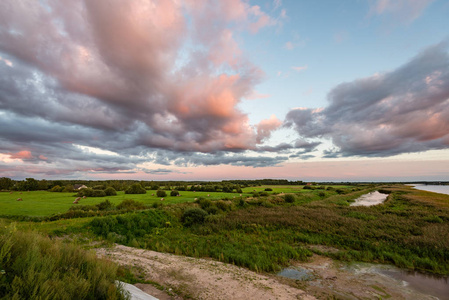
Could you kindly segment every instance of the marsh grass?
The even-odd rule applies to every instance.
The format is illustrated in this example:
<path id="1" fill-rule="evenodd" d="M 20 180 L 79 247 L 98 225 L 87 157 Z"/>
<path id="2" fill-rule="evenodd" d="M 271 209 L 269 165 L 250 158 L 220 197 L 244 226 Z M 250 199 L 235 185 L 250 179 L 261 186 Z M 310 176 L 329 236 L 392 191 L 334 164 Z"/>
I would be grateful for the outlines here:
<path id="1" fill-rule="evenodd" d="M 351 191 L 339 195 L 329 190 L 330 197 L 322 200 L 317 191 L 309 192 L 297 196 L 295 203 L 289 204 L 272 196 L 264 200 L 256 198 L 245 200 L 245 205 L 240 205 L 240 200 L 234 202 L 232 208 L 215 215 L 209 215 L 203 223 L 184 228 L 179 220 L 182 212 L 178 211 L 170 221 L 171 226 L 167 229 L 162 221 L 159 226 L 148 231 L 137 233 L 138 226 L 122 236 L 126 236 L 121 242 L 128 245 L 132 242 L 142 247 L 158 251 L 198 257 L 210 257 L 258 271 L 275 271 L 288 264 L 291 259 L 305 260 L 312 254 L 307 245 L 324 245 L 336 248 L 340 251 L 325 254 L 341 260 L 352 260 L 393 264 L 400 267 L 441 274 L 449 274 L 449 210 L 432 202 L 411 198 L 409 190 L 394 190 L 384 204 L 371 207 L 351 207 L 347 205 L 341 205 L 371 190 Z M 214 205 L 214 201 L 201 201 L 195 205 L 209 208 Z M 110 232 L 118 232 L 115 227 L 109 226 Z M 304 201 L 302 197 L 316 200 Z"/>
<path id="2" fill-rule="evenodd" d="M 19 231 L 11 225 L 0 228 L 0 298 L 5 299 L 126 299 L 120 288 L 115 285 L 116 265 L 98 258 L 94 253 L 87 252 L 74 245 L 50 239 L 34 232 Z"/>

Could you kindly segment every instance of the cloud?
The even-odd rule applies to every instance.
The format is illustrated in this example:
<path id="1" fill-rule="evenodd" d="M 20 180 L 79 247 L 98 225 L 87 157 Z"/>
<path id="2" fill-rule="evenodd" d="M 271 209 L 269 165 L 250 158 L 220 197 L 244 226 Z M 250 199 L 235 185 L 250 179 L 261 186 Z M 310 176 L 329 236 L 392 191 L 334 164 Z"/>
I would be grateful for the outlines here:
<path id="1" fill-rule="evenodd" d="M 316 110 L 305 108 L 293 109 L 287 114 L 284 126 L 293 127 L 303 138 L 314 138 L 323 137 L 331 139 L 336 148 L 325 153 L 325 157 L 348 156 L 389 156 L 402 153 L 419 152 L 434 149 L 447 149 L 449 145 L 449 65 L 448 42 L 444 42 L 425 49 L 406 64 L 392 71 L 341 84 L 332 89 L 328 95 L 329 104 L 325 109 Z"/>
<path id="2" fill-rule="evenodd" d="M 435 0 L 377 0 L 373 2 L 372 1 L 369 13 L 371 15 L 388 15 L 395 18 L 398 18 L 402 23 L 409 24 L 421 16 L 427 6 L 431 4 Z"/>
<path id="3" fill-rule="evenodd" d="M 259 7 L 242 0 L 218 1 L 181 1 L 171 0 L 154 2 L 142 1 L 123 2 L 93 1 L 29 1 L 24 5 L 17 5 L 13 0 L 0 2 L 0 63 L 0 124 L 0 153 L 16 153 L 28 148 L 34 160 L 50 162 L 75 162 L 72 170 L 82 170 L 84 166 L 78 166 L 78 154 L 86 155 L 72 144 L 98 148 L 123 155 L 146 155 L 159 150 L 177 153 L 191 152 L 214 153 L 218 151 L 238 152 L 255 149 L 261 141 L 267 139 L 277 123 L 273 121 L 253 126 L 249 122 L 248 116 L 238 108 L 242 99 L 257 95 L 254 88 L 265 76 L 263 71 L 249 61 L 237 43 L 238 35 L 244 32 L 256 33 L 263 28 L 276 25 L 276 21 Z M 129 166 L 124 159 L 116 170 L 130 170 L 136 162 L 132 160 Z M 92 169 L 106 170 L 102 162 Z"/>
<path id="4" fill-rule="evenodd" d="M 268 119 L 263 120 L 256 126 L 257 130 L 257 143 L 261 143 L 265 140 L 266 140 L 271 136 L 271 132 L 279 128 L 282 124 L 282 122 L 274 115 L 270 115 L 272 116 Z"/>
<path id="5" fill-rule="evenodd" d="M 285 43 L 284 48 L 288 50 L 293 50 L 295 47 L 293 43 L 294 42 L 289 41 Z"/>
<path id="6" fill-rule="evenodd" d="M 294 66 L 290 68 L 292 69 L 299 72 L 304 71 L 308 69 L 308 66 L 306 65 L 302 66 Z"/>

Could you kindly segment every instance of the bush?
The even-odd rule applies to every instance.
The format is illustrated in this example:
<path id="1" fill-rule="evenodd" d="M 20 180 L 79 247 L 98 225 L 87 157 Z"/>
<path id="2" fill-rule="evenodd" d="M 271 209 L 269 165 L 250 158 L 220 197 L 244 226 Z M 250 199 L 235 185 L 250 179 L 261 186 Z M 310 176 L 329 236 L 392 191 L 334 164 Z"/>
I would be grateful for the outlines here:
<path id="1" fill-rule="evenodd" d="M 115 208 L 113 204 L 107 199 L 106 200 L 98 204 L 95 205 L 97 206 L 99 210 L 113 210 Z"/>
<path id="2" fill-rule="evenodd" d="M 106 195 L 107 196 L 116 196 L 117 194 L 116 190 L 112 187 L 109 187 L 105 189 L 104 192 Z"/>
<path id="3" fill-rule="evenodd" d="M 106 195 L 104 191 L 102 190 L 94 190 L 90 188 L 83 188 L 85 189 L 81 189 L 77 194 L 78 197 L 84 197 L 82 196 L 91 197 L 105 197 Z"/>
<path id="4" fill-rule="evenodd" d="M 120 204 L 117 205 L 117 209 L 122 210 L 140 210 L 145 209 L 145 207 L 144 203 L 140 202 L 130 199 L 125 199 L 127 200 L 123 200 Z"/>
<path id="5" fill-rule="evenodd" d="M 182 222 L 184 226 L 189 227 L 195 224 L 203 224 L 208 213 L 204 210 L 200 208 L 189 208 L 184 211 L 184 212 L 181 217 L 181 222 Z"/>
<path id="6" fill-rule="evenodd" d="M 292 194 L 286 194 L 284 197 L 285 202 L 289 203 L 293 203 L 295 200 L 295 196 Z"/>
<path id="7" fill-rule="evenodd" d="M 210 199 L 200 198 L 195 202 L 199 204 L 201 208 L 205 210 L 212 205 L 212 201 Z"/>
<path id="8" fill-rule="evenodd" d="M 311 191 L 312 187 L 313 186 L 307 185 L 302 188 L 304 189 L 310 189 Z"/>
<path id="9" fill-rule="evenodd" d="M 58 185 L 54 186 L 50 191 L 51 192 L 62 192 L 64 189 L 65 188 Z"/>
<path id="10" fill-rule="evenodd" d="M 179 196 L 179 192 L 176 190 L 174 190 L 170 192 L 170 196 Z"/>
<path id="11" fill-rule="evenodd" d="M 269 192 L 267 191 L 273 191 L 273 189 L 271 188 L 265 188 L 265 191 Z"/>
<path id="12" fill-rule="evenodd" d="M 146 192 L 146 190 L 138 183 L 136 183 L 132 185 L 125 191 L 125 194 L 145 194 Z"/>
<path id="13" fill-rule="evenodd" d="M 340 194 L 345 194 L 345 191 L 341 189 L 338 189 L 336 190 L 337 194 L 342 195 Z"/>
<path id="14" fill-rule="evenodd" d="M 92 195 L 91 193 L 90 197 L 105 197 L 106 195 L 105 191 L 101 190 L 93 190 Z"/>
<path id="15" fill-rule="evenodd" d="M 326 196 L 325 192 L 319 192 L 318 195 L 320 198 L 324 198 Z"/>
<path id="16" fill-rule="evenodd" d="M 167 195 L 165 191 L 161 190 L 157 190 L 156 195 L 159 197 L 166 197 Z"/>

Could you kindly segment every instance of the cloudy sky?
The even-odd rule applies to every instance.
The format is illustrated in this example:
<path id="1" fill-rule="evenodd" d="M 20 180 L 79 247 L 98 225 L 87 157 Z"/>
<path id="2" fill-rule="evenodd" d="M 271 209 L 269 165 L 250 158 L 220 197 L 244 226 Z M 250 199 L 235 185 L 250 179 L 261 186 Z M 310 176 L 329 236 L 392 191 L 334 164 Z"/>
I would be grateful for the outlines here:
<path id="1" fill-rule="evenodd" d="M 0 175 L 13 178 L 80 179 L 203 180 L 270 178 L 325 181 L 449 180 L 449 12 L 449 0 L 273 0 L 266 1 L 228 0 L 84 0 L 1 0 L 0 5 Z"/>

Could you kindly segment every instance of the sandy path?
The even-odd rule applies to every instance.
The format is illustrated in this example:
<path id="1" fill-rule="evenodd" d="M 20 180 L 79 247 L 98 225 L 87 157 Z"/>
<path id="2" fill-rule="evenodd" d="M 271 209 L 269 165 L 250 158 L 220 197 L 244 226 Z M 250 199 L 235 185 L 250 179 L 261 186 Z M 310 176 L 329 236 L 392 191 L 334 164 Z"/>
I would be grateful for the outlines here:
<path id="1" fill-rule="evenodd" d="M 158 283 L 166 287 L 170 287 L 182 296 L 197 299 L 255 299 L 259 300 L 268 299 L 300 299 L 309 300 L 316 298 L 299 289 L 278 281 L 275 277 L 256 273 L 240 267 L 211 260 L 186 257 L 117 245 L 111 248 L 103 248 L 97 249 L 98 255 L 108 258 L 122 265 L 133 265 L 143 268 L 147 279 Z M 160 299 L 179 299 L 180 297 L 170 296 L 149 285 L 137 284 L 138 287 Z"/>

